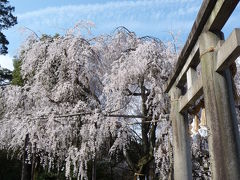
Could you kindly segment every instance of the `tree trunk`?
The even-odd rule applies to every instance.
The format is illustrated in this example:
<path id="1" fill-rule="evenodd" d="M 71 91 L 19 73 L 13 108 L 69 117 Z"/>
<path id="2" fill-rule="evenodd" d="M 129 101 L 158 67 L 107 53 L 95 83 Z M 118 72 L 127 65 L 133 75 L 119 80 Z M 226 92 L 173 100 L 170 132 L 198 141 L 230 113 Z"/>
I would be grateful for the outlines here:
<path id="1" fill-rule="evenodd" d="M 96 159 L 95 157 L 92 161 L 92 180 L 96 180 Z"/>
<path id="2" fill-rule="evenodd" d="M 31 180 L 35 180 L 36 179 L 35 174 L 35 167 L 36 163 L 35 165 L 36 159 L 36 143 L 34 143 L 34 152 L 32 154 L 31 169 Z"/>
<path id="3" fill-rule="evenodd" d="M 143 143 L 142 141 L 143 147 L 143 151 L 144 153 L 142 158 L 140 159 L 138 163 L 139 171 L 140 177 L 139 175 L 140 180 L 145 180 L 145 176 L 146 176 L 148 180 L 149 177 L 148 176 L 150 168 L 150 162 L 152 161 L 153 157 L 153 151 L 155 143 L 155 137 L 156 123 L 152 123 L 152 127 L 150 123 L 146 123 L 144 122 L 148 119 L 145 118 L 142 118 L 142 137 Z M 144 85 L 144 78 L 143 76 L 140 80 L 141 97 L 142 101 L 142 115 L 146 118 L 148 114 L 148 110 L 146 105 L 147 99 L 146 88 Z"/>
<path id="4" fill-rule="evenodd" d="M 145 124 L 146 118 L 142 118 L 142 123 L 141 127 L 142 135 L 143 147 L 144 155 L 148 153 L 149 147 L 149 142 L 148 135 L 149 129 L 149 125 L 150 124 L 146 123 Z M 146 105 L 147 97 L 145 93 L 144 78 L 141 78 L 140 83 L 141 94 L 142 102 L 142 115 L 146 117 L 147 115 L 147 109 Z"/>
<path id="5" fill-rule="evenodd" d="M 23 151 L 22 163 L 22 167 L 21 180 L 30 180 L 31 178 L 31 165 L 27 164 L 29 163 L 27 162 L 26 161 L 28 155 L 26 150 L 29 142 L 29 134 L 27 134 L 25 138 L 25 141 Z"/>

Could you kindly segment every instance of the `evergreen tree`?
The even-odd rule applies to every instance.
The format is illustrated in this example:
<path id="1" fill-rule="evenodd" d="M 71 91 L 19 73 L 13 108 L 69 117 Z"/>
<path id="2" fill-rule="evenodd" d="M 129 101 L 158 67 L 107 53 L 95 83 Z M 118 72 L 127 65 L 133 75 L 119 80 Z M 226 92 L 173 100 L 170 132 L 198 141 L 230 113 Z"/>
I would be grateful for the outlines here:
<path id="1" fill-rule="evenodd" d="M 21 74 L 21 67 L 22 61 L 18 59 L 16 57 L 13 59 L 13 63 L 14 69 L 12 73 L 12 85 L 24 86 L 23 85 L 23 80 Z"/>
<path id="2" fill-rule="evenodd" d="M 3 85 L 9 84 L 9 83 L 12 79 L 12 71 L 8 70 L 10 69 L 2 68 L 0 65 L 0 86 L 5 86 Z"/>
<path id="3" fill-rule="evenodd" d="M 8 0 L 0 0 L 0 54 L 7 54 L 8 50 L 7 46 L 9 43 L 5 35 L 1 32 L 4 30 L 8 29 L 8 28 L 17 24 L 17 18 L 14 16 L 13 16 L 12 12 L 14 12 L 15 8 L 9 5 L 9 4 Z"/>

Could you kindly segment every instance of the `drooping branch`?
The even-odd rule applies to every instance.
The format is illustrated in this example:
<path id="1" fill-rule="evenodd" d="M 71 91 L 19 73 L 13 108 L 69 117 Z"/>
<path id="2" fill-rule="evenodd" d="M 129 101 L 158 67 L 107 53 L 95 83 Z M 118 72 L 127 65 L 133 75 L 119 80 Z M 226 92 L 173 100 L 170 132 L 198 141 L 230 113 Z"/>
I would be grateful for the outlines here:
<path id="1" fill-rule="evenodd" d="M 135 130 L 131 129 L 131 130 L 133 133 L 134 134 L 141 140 L 142 140 L 142 139 Z"/>
<path id="2" fill-rule="evenodd" d="M 22 27 L 27 30 L 32 32 L 35 36 L 35 38 L 36 36 L 39 40 L 40 38 L 36 32 L 29 28 L 25 26 Z"/>
<path id="3" fill-rule="evenodd" d="M 132 101 L 133 95 L 131 95 L 128 101 L 129 102 L 127 102 L 121 107 L 117 109 L 115 109 L 111 111 L 108 112 L 108 114 L 110 114 L 118 111 L 125 108 L 125 106 L 126 108 L 128 104 Z M 138 87 L 133 91 L 136 92 L 138 88 Z"/>

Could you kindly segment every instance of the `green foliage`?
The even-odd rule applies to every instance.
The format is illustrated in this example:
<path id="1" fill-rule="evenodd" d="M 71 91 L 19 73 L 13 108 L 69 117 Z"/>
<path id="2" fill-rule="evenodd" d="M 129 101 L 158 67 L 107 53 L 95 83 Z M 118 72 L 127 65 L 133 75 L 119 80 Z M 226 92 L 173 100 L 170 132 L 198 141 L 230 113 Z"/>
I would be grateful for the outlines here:
<path id="1" fill-rule="evenodd" d="M 8 53 L 8 49 L 7 46 L 9 43 L 5 35 L 1 32 L 4 30 L 8 29 L 8 28 L 17 24 L 17 18 L 14 16 L 13 16 L 12 12 L 14 12 L 15 8 L 9 5 L 9 4 L 8 0 L 0 0 L 0 54 L 6 54 Z"/>
<path id="2" fill-rule="evenodd" d="M 21 67 L 22 61 L 18 59 L 15 57 L 13 61 L 14 71 L 13 69 L 12 76 L 12 85 L 14 85 L 23 86 L 24 82 L 22 78 L 21 71 Z"/>
<path id="3" fill-rule="evenodd" d="M 41 38 L 40 36 L 40 41 L 44 41 L 48 39 L 52 39 L 52 37 L 51 36 L 46 34 L 42 34 Z"/>
<path id="4" fill-rule="evenodd" d="M 7 153 L 4 151 L 0 151 L 0 179 L 3 180 L 19 180 L 21 177 L 21 162 L 18 160 L 14 158 L 9 157 L 8 159 L 7 157 Z"/>
<path id="5" fill-rule="evenodd" d="M 43 172 L 39 172 L 39 174 L 36 178 L 36 180 L 65 180 L 65 176 L 63 172 L 59 173 L 51 172 L 41 171 Z"/>
<path id="6" fill-rule="evenodd" d="M 53 36 L 45 34 L 42 34 L 41 38 L 40 36 L 40 41 L 44 41 L 48 40 L 53 41 L 55 39 L 60 37 L 60 35 L 61 34 L 57 33 Z"/>
<path id="7" fill-rule="evenodd" d="M 110 166 L 110 162 L 104 161 L 100 161 L 102 162 L 97 163 L 96 168 L 96 175 L 98 180 L 112 180 L 113 178 L 111 174 Z"/>
<path id="8" fill-rule="evenodd" d="M 60 37 L 60 35 L 61 34 L 57 33 L 52 37 L 55 39 Z"/>
<path id="9" fill-rule="evenodd" d="M 8 70 L 10 69 L 2 68 L 0 66 L 0 83 L 1 87 L 3 85 L 9 84 L 9 83 L 12 79 L 12 71 Z"/>

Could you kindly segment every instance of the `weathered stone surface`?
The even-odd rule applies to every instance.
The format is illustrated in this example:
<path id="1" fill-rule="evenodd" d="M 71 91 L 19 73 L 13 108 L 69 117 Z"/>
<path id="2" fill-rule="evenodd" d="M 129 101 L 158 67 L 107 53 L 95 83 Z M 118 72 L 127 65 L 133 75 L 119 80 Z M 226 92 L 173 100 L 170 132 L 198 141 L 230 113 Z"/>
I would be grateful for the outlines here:
<path id="1" fill-rule="evenodd" d="M 224 69 L 229 68 L 230 65 L 239 57 L 240 53 L 240 29 L 235 29 L 228 38 L 222 45 L 218 51 L 217 54 L 217 61 L 215 70 L 219 72 L 223 71 Z"/>
<path id="2" fill-rule="evenodd" d="M 191 53 L 194 47 L 197 42 L 200 35 L 203 31 L 205 31 L 220 32 L 222 28 L 225 24 L 232 13 L 239 2 L 239 0 L 204 0 L 201 7 L 199 11 L 196 19 L 192 27 L 191 31 L 185 44 L 180 54 L 177 62 L 176 67 L 173 73 L 170 77 L 166 86 L 165 91 L 168 92 L 170 90 L 186 62 L 188 57 Z"/>
<path id="3" fill-rule="evenodd" d="M 178 112 L 179 107 L 179 103 L 177 99 L 178 99 L 181 94 L 181 90 L 177 88 L 173 88 L 171 91 L 171 102 L 172 100 L 171 107 L 171 114 L 170 114 L 172 122 L 173 132 L 173 140 L 174 168 L 174 179 L 181 180 L 191 180 L 192 178 L 192 169 L 191 160 L 189 139 L 188 132 L 188 121 L 186 120 L 186 116 L 185 116 Z"/>
<path id="4" fill-rule="evenodd" d="M 214 34 L 210 32 L 204 32 L 200 37 L 199 41 L 200 45 L 201 63 L 202 76 L 203 88 L 206 112 L 207 125 L 209 129 L 209 136 L 208 140 L 212 174 L 212 179 L 217 180 L 227 180 L 240 179 L 240 155 L 239 134 L 237 130 L 237 124 L 231 83 L 231 78 L 229 69 L 225 70 L 222 75 L 215 71 L 216 57 L 216 52 L 208 52 L 209 47 L 215 47 L 220 39 Z"/>

